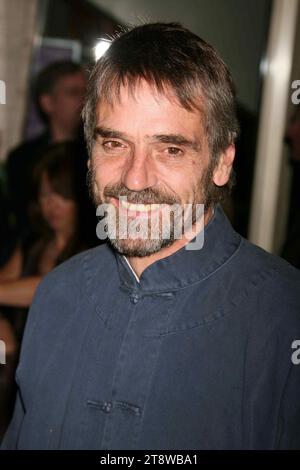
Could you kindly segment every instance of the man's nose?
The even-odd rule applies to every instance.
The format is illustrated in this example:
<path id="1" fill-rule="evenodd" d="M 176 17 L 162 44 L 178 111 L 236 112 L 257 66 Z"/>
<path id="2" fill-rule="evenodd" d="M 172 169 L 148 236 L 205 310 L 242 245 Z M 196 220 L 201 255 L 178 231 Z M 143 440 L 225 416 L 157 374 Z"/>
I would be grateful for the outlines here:
<path id="1" fill-rule="evenodd" d="M 157 178 L 153 162 L 151 160 L 151 156 L 141 149 L 142 150 L 135 150 L 126 162 L 125 166 L 123 170 L 122 179 L 122 183 L 129 189 L 133 191 L 139 191 L 155 186 L 157 182 Z"/>

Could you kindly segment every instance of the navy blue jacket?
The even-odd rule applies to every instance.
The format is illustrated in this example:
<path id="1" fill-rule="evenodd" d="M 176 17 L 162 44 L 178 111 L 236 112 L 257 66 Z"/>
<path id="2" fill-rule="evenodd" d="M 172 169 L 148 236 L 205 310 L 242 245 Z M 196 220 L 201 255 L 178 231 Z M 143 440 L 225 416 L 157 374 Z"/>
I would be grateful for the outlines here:
<path id="1" fill-rule="evenodd" d="M 284 261 L 252 245 L 233 230 L 219 205 L 205 229 L 205 241 L 202 250 L 190 251 L 183 248 L 172 255 L 154 263 L 143 272 L 138 282 L 124 258 L 105 245 L 77 255 L 51 272 L 40 285 L 32 305 L 26 329 L 17 376 L 19 390 L 14 417 L 2 445 L 4 449 L 230 449 L 255 449 L 300 448 L 300 366 L 292 358 L 294 341 L 300 338 L 300 272 Z"/>

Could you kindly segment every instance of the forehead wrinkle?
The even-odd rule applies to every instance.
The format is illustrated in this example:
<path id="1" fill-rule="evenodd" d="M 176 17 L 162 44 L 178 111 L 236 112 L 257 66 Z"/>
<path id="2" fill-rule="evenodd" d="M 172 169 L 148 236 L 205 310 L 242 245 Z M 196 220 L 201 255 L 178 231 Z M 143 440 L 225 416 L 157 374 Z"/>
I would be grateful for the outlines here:
<path id="1" fill-rule="evenodd" d="M 139 100 L 138 93 L 142 86 L 142 81 L 153 91 L 152 96 L 158 104 L 160 103 L 159 96 L 162 96 L 172 104 L 177 106 L 188 112 L 197 113 L 199 117 L 199 124 L 201 127 L 201 131 L 206 135 L 205 129 L 202 121 L 203 117 L 203 111 L 196 107 L 192 110 L 189 110 L 185 107 L 180 102 L 173 89 L 165 83 L 164 93 L 158 89 L 155 83 L 150 83 L 144 79 L 141 78 L 134 80 L 134 83 L 124 82 L 117 85 L 113 83 L 109 91 L 109 97 L 103 97 L 99 99 L 97 106 L 97 114 L 99 119 L 101 112 L 101 105 L 104 106 L 106 105 L 114 111 L 115 105 L 122 105 L 124 97 L 123 92 L 125 92 L 125 98 L 129 97 L 134 99 L 137 103 Z M 175 132 L 176 133 L 157 134 L 152 136 L 147 134 L 145 137 L 149 139 L 153 139 L 168 143 L 173 143 L 179 145 L 185 145 L 197 152 L 203 150 L 200 139 L 189 139 L 182 135 Z M 124 133 L 114 129 L 106 128 L 111 131 L 109 137 L 123 138 L 127 139 L 132 137 Z M 95 126 L 94 136 L 97 128 L 103 126 Z"/>
<path id="2" fill-rule="evenodd" d="M 165 97 L 169 102 L 189 111 L 191 111 L 181 103 L 172 86 L 167 83 L 162 82 L 160 87 L 154 80 L 143 78 L 145 77 L 134 77 L 131 81 L 129 77 L 125 77 L 124 80 L 113 80 L 110 87 L 106 89 L 102 96 L 98 101 L 97 106 L 102 106 L 100 105 L 106 103 L 113 108 L 115 104 L 122 104 L 122 96 L 125 91 L 125 96 L 131 98 L 138 103 L 139 99 L 139 91 L 142 90 L 144 85 L 150 89 L 154 100 L 159 104 L 160 102 L 160 97 Z M 199 110 L 195 107 L 197 111 Z"/>

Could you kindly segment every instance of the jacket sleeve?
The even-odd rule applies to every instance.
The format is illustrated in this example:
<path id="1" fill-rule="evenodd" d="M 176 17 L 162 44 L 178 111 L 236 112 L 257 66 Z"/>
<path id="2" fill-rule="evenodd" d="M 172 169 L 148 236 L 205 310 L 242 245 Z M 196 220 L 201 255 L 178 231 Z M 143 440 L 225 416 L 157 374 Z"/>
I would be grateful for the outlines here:
<path id="1" fill-rule="evenodd" d="M 16 450 L 17 446 L 18 438 L 22 423 L 24 415 L 24 410 L 20 396 L 18 391 L 16 399 L 14 412 L 13 417 L 11 422 L 1 443 L 0 450 Z"/>
<path id="2" fill-rule="evenodd" d="M 4 437 L 2 440 L 0 450 L 12 450 L 17 448 L 19 436 L 26 411 L 22 399 L 22 394 L 19 386 L 18 373 L 21 364 L 27 376 L 35 365 L 33 362 L 32 357 L 36 357 L 36 339 L 38 336 L 38 329 L 37 324 L 43 310 L 42 305 L 42 300 L 45 293 L 45 285 L 48 286 L 44 279 L 39 285 L 30 308 L 22 342 L 20 358 L 15 377 L 18 385 L 18 389 L 16 398 L 14 411 L 12 419 Z"/>
<path id="3" fill-rule="evenodd" d="M 291 364 L 290 370 L 283 394 L 279 414 L 277 442 L 277 449 L 294 450 L 300 450 L 300 375 L 300 364 Z"/>

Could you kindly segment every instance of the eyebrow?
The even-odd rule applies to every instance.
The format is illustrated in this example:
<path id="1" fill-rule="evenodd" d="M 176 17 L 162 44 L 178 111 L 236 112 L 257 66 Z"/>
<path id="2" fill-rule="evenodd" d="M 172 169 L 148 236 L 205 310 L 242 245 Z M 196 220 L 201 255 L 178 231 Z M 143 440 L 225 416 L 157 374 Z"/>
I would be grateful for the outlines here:
<path id="1" fill-rule="evenodd" d="M 94 131 L 94 138 L 96 138 L 98 136 L 105 138 L 117 138 L 126 140 L 126 138 L 125 134 L 107 127 L 97 126 Z"/>
<path id="2" fill-rule="evenodd" d="M 183 146 L 188 147 L 198 152 L 201 148 L 200 142 L 196 140 L 187 139 L 187 138 L 180 134 L 158 134 L 151 136 L 146 136 L 159 142 L 164 143 Z M 94 133 L 94 137 L 99 136 L 103 138 L 116 138 L 126 140 L 129 138 L 123 133 L 119 131 L 106 127 L 100 126 L 96 126 Z"/>
<path id="3" fill-rule="evenodd" d="M 188 139 L 182 135 L 180 134 L 160 134 L 152 136 L 154 139 L 159 141 L 159 142 L 172 144 L 177 145 L 179 145 L 191 148 L 196 151 L 199 151 L 201 147 L 200 148 L 200 144 L 201 143 L 196 140 L 192 140 Z"/>

